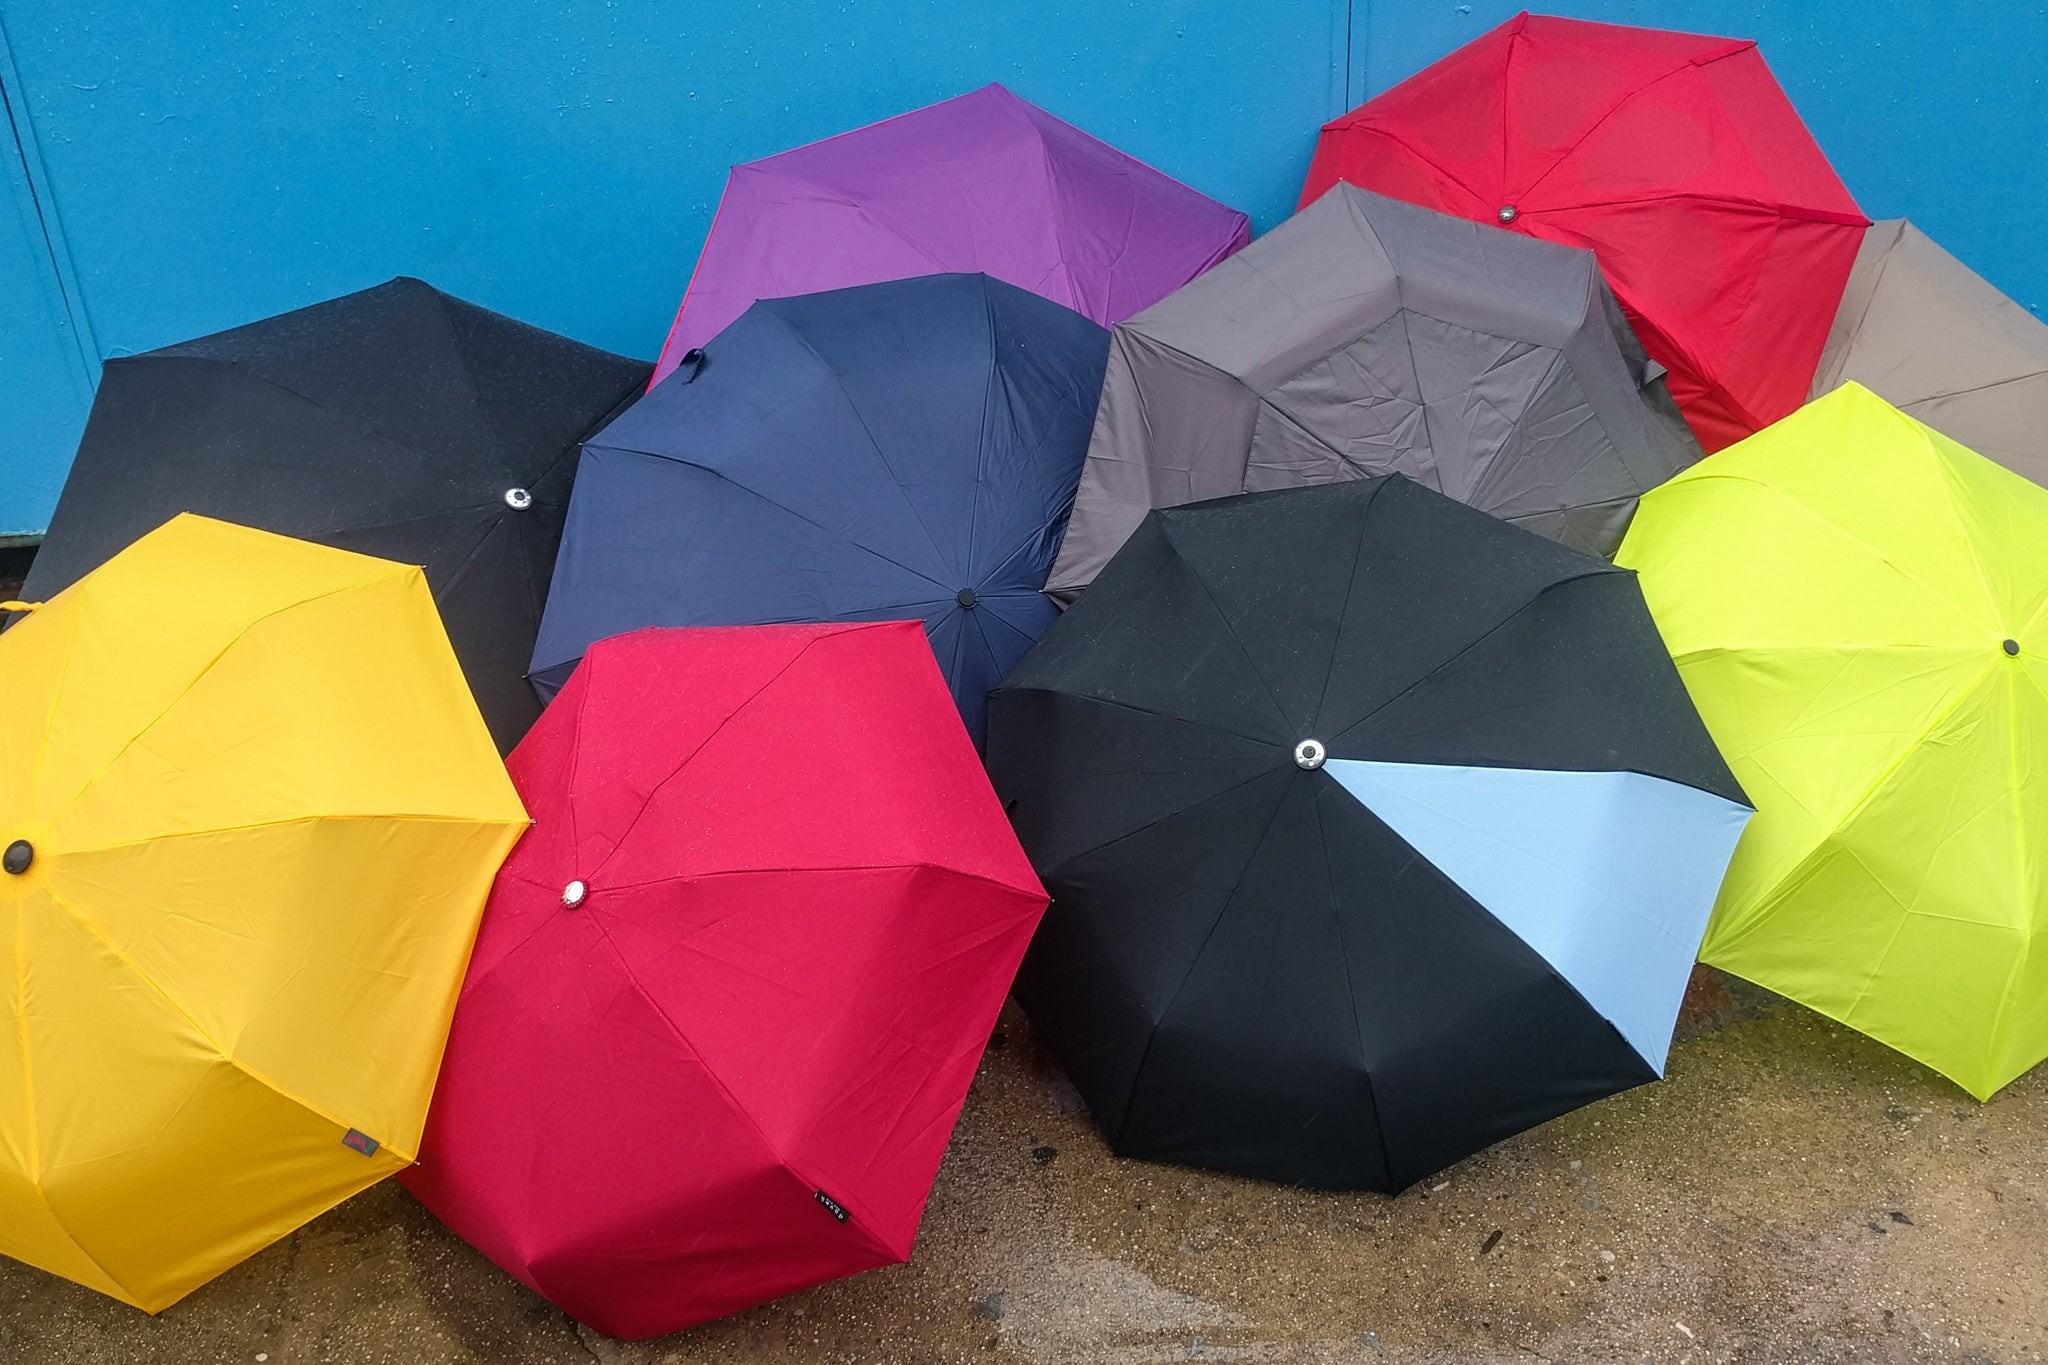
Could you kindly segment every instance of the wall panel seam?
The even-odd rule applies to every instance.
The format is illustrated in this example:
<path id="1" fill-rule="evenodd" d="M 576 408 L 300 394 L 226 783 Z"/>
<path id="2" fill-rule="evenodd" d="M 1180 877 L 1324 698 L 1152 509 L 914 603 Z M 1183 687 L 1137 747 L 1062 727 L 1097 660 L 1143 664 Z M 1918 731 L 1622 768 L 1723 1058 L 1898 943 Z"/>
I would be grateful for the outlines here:
<path id="1" fill-rule="evenodd" d="M 96 386 L 100 368 L 100 354 L 92 331 L 69 248 L 58 213 L 7 34 L 4 14 L 0 14 L 0 113 L 5 116 L 15 155 L 18 159 L 69 334 L 70 350 L 78 365 L 74 372 L 88 400 Z"/>

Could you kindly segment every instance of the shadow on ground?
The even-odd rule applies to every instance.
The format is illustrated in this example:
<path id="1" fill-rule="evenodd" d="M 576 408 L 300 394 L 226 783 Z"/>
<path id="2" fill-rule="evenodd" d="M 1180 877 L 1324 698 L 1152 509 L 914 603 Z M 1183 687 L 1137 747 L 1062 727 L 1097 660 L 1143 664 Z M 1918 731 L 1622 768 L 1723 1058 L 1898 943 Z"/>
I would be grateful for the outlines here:
<path id="1" fill-rule="evenodd" d="M 0 1360 L 29 1362 L 548 1362 L 695 1365 L 699 1362 L 1026 1362 L 1030 1365 L 1150 1365 L 1167 1362 L 1837 1361 L 2037 1362 L 2048 1340 L 2048 1067 L 1981 1107 L 1934 1074 L 1848 1030 L 1704 968 L 1695 977 L 1667 1081 L 1601 1103 L 1483 1153 L 1400 1197 L 1311 1193 L 1109 1158 L 1074 1093 L 1012 1007 L 1004 1015 L 932 1197 L 916 1259 L 664 1340 L 621 1345 L 581 1329 L 463 1245 L 388 1182 L 339 1208 L 154 1319 L 23 1266 L 0 1262 Z"/>

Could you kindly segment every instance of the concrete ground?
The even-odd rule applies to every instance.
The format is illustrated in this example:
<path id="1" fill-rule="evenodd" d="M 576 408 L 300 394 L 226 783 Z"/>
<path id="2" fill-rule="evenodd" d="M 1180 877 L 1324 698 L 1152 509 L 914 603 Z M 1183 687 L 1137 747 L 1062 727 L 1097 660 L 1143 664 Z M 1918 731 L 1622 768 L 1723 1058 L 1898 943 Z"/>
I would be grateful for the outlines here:
<path id="1" fill-rule="evenodd" d="M 700 1362 L 1023 1362 L 1027 1365 L 1144 1365 L 1172 1361 L 1320 1363 L 1594 1361 L 2034 1362 L 2048 1356 L 2048 1067 L 1981 1107 L 1930 1071 L 1817 1016 L 1702 968 L 1665 1082 L 1608 1100 L 1483 1153 L 1400 1197 L 1312 1193 L 1110 1158 L 1073 1092 L 1013 1007 L 1006 1013 L 939 1175 L 914 1263 L 868 1274 L 663 1340 L 621 1345 L 579 1328 L 458 1241 L 388 1182 L 329 1214 L 154 1319 L 23 1266 L 0 1262 L 0 1362 L 534 1362 L 696 1365 Z"/>

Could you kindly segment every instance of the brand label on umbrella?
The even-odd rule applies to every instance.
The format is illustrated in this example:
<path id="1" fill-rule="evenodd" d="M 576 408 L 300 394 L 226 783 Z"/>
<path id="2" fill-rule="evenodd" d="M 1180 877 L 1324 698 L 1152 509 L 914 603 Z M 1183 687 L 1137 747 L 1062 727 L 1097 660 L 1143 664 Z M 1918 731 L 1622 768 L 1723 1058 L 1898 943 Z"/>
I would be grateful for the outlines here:
<path id="1" fill-rule="evenodd" d="M 352 1150 L 366 1157 L 374 1155 L 379 1149 L 380 1143 L 375 1139 L 351 1127 L 343 1136 L 343 1144 Z"/>
<path id="2" fill-rule="evenodd" d="M 821 1189 L 815 1191 L 815 1197 L 821 1206 L 839 1222 L 844 1223 L 849 1220 L 849 1213 L 845 1208 Z"/>

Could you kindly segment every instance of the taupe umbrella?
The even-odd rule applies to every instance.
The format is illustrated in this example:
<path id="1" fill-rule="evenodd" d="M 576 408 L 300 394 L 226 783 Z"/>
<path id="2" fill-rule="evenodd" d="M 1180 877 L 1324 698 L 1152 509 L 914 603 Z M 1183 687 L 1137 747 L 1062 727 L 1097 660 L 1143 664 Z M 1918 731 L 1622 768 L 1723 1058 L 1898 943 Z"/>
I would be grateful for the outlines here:
<path id="1" fill-rule="evenodd" d="M 1859 382 L 1897 407 L 1962 444 L 2039 483 L 2048 484 L 2048 325 L 1992 286 L 1905 219 L 1876 222 L 1867 230 L 1814 381 L 1814 398 L 1849 380 Z"/>
<path id="2" fill-rule="evenodd" d="M 1108 370 L 1072 518 L 1046 590 L 1064 601 L 1076 598 L 1151 509 L 1235 494 L 1401 473 L 1449 496 L 1587 552 L 1611 555 L 1641 494 L 1700 458 L 1699 448 L 1604 282 L 1591 253 L 1508 233 L 1340 184 L 1243 251 L 1114 329 Z"/>

